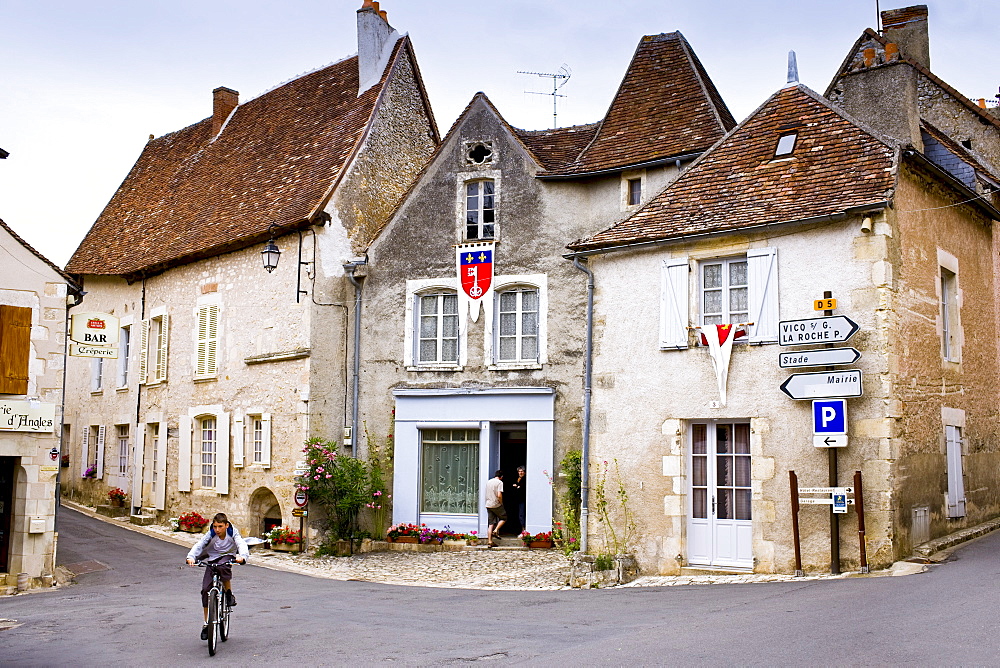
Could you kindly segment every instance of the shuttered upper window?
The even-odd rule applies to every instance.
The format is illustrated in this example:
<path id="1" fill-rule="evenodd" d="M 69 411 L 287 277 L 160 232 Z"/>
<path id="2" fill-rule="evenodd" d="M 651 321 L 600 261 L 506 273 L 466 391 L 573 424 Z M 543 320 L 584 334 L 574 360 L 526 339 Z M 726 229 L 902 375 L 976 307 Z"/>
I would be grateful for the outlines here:
<path id="1" fill-rule="evenodd" d="M 195 377 L 197 379 L 215 378 L 217 374 L 218 328 L 219 305 L 202 305 L 197 312 L 197 355 Z"/>
<path id="2" fill-rule="evenodd" d="M 28 375 L 30 355 L 31 308 L 5 305 L 0 305 L 0 394 L 28 394 Z"/>

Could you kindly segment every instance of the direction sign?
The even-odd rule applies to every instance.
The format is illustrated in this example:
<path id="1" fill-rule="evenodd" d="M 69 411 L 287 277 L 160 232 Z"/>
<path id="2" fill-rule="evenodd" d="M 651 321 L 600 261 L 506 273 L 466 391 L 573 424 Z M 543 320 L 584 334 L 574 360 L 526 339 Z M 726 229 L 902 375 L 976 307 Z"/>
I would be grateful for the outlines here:
<path id="1" fill-rule="evenodd" d="M 861 357 L 861 353 L 853 347 L 833 348 L 779 353 L 779 367 L 784 368 L 843 365 L 856 363 Z"/>
<path id="2" fill-rule="evenodd" d="M 813 434 L 847 434 L 846 411 L 846 399 L 823 399 L 812 401 L 813 417 Z"/>
<path id="3" fill-rule="evenodd" d="M 830 496 L 825 498 L 801 498 L 797 500 L 800 505 L 834 505 L 834 496 Z M 846 499 L 846 505 L 855 505 L 855 499 Z M 834 512 L 846 512 L 846 510 L 836 511 Z"/>
<path id="4" fill-rule="evenodd" d="M 841 434 L 814 434 L 813 439 L 813 446 L 819 448 L 835 448 L 846 447 L 848 443 L 848 439 L 847 435 Z"/>
<path id="5" fill-rule="evenodd" d="M 304 508 L 297 508 L 292 508 L 292 517 L 308 517 L 308 511 Z"/>
<path id="6" fill-rule="evenodd" d="M 822 372 L 791 374 L 779 388 L 790 397 L 797 400 L 848 397 L 857 397 L 862 395 L 862 372 L 858 370 L 841 370 L 843 371 Z"/>
<path id="7" fill-rule="evenodd" d="M 293 469 L 293 474 L 297 476 L 303 476 L 308 474 L 309 473 L 309 469 Z"/>
<path id="8" fill-rule="evenodd" d="M 859 330 L 859 325 L 845 316 L 831 316 L 827 317 L 785 321 L 779 321 L 779 344 L 783 346 L 796 345 L 804 345 L 818 343 L 833 343 L 846 341 Z"/>
<path id="9" fill-rule="evenodd" d="M 847 487 L 800 487 L 798 490 L 798 494 L 854 494 L 854 488 L 849 486 Z"/>

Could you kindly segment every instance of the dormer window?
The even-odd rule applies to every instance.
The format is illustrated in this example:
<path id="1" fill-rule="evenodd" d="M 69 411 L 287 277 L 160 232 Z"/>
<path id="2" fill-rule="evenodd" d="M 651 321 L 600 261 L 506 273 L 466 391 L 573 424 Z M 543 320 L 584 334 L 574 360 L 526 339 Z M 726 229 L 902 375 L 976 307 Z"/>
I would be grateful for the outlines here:
<path id="1" fill-rule="evenodd" d="M 776 158 L 781 158 L 789 156 L 793 153 L 797 139 L 797 132 L 791 132 L 779 136 L 774 156 Z"/>

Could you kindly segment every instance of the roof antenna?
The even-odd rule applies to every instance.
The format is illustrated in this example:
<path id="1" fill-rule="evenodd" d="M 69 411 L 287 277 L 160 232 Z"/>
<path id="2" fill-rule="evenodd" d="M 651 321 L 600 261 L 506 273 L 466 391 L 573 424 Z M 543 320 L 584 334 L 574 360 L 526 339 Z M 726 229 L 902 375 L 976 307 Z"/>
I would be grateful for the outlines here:
<path id="1" fill-rule="evenodd" d="M 799 84 L 799 77 L 796 59 L 796 55 L 794 50 L 790 50 L 788 54 L 787 87 L 790 87 Z"/>
<path id="2" fill-rule="evenodd" d="M 524 91 L 526 93 L 544 95 L 551 95 L 553 98 L 553 128 L 558 127 L 557 120 L 557 98 L 567 96 L 558 92 L 568 81 L 571 77 L 571 69 L 565 62 L 559 69 L 558 73 L 544 73 L 525 71 L 518 71 L 519 74 L 536 75 L 540 77 L 552 78 L 553 88 L 551 93 L 546 92 Z"/>

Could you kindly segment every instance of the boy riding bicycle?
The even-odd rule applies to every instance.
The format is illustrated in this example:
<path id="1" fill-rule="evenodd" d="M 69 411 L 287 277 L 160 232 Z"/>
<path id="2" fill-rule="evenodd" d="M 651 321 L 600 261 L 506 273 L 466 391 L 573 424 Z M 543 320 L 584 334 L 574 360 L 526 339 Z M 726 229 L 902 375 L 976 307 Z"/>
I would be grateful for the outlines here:
<path id="1" fill-rule="evenodd" d="M 201 634 L 202 641 L 208 639 L 208 593 L 212 586 L 212 570 L 218 572 L 223 583 L 228 603 L 231 607 L 237 604 L 231 589 L 232 568 L 229 557 L 234 557 L 238 563 L 245 563 L 249 557 L 249 547 L 224 513 L 217 513 L 214 517 L 210 529 L 188 553 L 186 561 L 189 566 L 195 566 L 197 560 L 204 560 L 214 567 L 206 568 L 201 591 L 205 622 Z"/>

